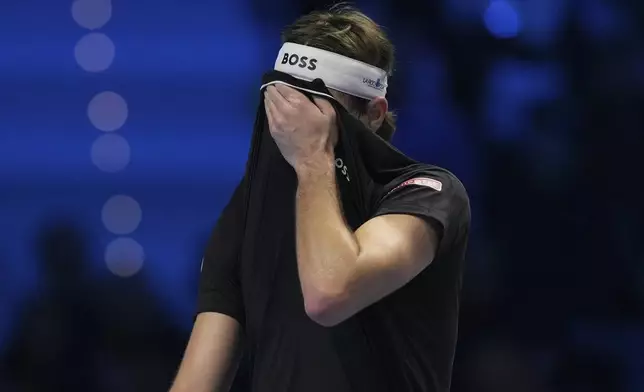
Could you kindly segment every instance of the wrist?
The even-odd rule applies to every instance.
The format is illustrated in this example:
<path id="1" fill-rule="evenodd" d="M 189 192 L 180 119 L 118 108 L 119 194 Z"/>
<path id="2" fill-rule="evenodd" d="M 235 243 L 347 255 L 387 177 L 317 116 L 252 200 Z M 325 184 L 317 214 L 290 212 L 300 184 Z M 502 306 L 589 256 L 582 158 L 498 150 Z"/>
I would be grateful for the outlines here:
<path id="1" fill-rule="evenodd" d="M 303 160 L 295 167 L 295 171 L 300 182 L 326 175 L 333 175 L 335 171 L 334 155 L 332 151 L 318 154 L 315 156 L 305 160 Z"/>

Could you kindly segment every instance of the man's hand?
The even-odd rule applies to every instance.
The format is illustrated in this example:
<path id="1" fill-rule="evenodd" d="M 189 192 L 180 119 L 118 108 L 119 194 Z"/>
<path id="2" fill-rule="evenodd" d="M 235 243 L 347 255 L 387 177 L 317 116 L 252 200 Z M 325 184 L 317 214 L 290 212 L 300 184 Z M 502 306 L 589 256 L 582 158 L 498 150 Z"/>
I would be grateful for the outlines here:
<path id="1" fill-rule="evenodd" d="M 314 102 L 310 101 L 305 95 L 290 87 L 278 83 L 267 87 L 264 94 L 264 100 L 270 131 L 282 154 L 289 164 L 299 173 L 313 169 L 327 169 L 328 164 L 333 162 L 333 147 L 337 138 L 336 113 L 332 105 L 324 99 L 314 97 Z"/>

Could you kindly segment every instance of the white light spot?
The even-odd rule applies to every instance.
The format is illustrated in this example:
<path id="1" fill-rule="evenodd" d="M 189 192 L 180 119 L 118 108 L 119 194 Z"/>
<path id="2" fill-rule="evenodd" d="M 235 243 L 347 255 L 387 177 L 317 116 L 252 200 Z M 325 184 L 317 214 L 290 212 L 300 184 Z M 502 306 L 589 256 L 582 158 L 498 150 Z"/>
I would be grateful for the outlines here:
<path id="1" fill-rule="evenodd" d="M 112 15 L 112 8 L 110 0 L 78 0 L 73 2 L 72 8 L 71 10 L 73 18 L 80 26 L 88 29 L 93 30 L 103 27 L 110 19 Z"/>
<path id="2" fill-rule="evenodd" d="M 87 111 L 88 116 L 92 124 L 98 129 L 102 131 L 109 132 L 114 131 L 122 127 L 126 121 L 128 116 L 128 107 L 124 98 L 118 94 L 110 91 L 106 91 L 98 94 L 90 101 Z"/>
<path id="3" fill-rule="evenodd" d="M 142 211 L 138 202 L 131 197 L 124 195 L 115 195 L 106 202 L 102 209 L 102 220 L 107 230 L 114 234 L 121 235 L 129 234 L 136 230 L 140 223 L 142 218 Z"/>
<path id="4" fill-rule="evenodd" d="M 107 267 L 114 275 L 125 278 L 133 276 L 141 270 L 145 259 L 145 255 L 143 247 L 133 239 L 124 237 L 115 239 L 106 247 L 104 256 Z"/>
<path id="5" fill-rule="evenodd" d="M 114 173 L 122 170 L 130 163 L 130 155 L 131 149 L 126 139 L 119 135 L 113 134 L 103 134 L 93 144 L 91 150 L 91 158 L 93 163 L 102 171 L 110 173 Z"/>
<path id="6" fill-rule="evenodd" d="M 113 42 L 105 34 L 99 33 L 89 33 L 79 40 L 75 47 L 75 58 L 80 67 L 89 72 L 99 72 L 104 71 L 110 67 L 114 59 L 115 53 L 115 47 Z"/>

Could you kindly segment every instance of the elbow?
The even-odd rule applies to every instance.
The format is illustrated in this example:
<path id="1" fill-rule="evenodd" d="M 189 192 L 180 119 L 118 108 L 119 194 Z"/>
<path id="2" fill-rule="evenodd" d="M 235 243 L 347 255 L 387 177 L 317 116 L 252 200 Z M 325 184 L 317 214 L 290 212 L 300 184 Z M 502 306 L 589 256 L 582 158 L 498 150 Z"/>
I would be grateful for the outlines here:
<path id="1" fill-rule="evenodd" d="M 304 295 L 304 301 L 305 311 L 308 317 L 315 323 L 324 327 L 332 327 L 338 325 L 349 317 L 344 310 L 344 296 L 341 294 L 317 294 Z"/>

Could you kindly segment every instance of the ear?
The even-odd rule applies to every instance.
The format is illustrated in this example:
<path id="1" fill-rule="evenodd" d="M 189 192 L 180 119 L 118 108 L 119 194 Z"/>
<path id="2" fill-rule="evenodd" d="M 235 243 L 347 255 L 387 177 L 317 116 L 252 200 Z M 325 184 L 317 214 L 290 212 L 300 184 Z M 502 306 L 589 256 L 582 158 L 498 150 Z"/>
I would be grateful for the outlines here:
<path id="1" fill-rule="evenodd" d="M 376 97 L 370 101 L 367 105 L 367 126 L 374 131 L 378 130 L 382 125 L 385 119 L 386 115 L 388 111 L 388 102 L 386 98 L 382 97 Z"/>

